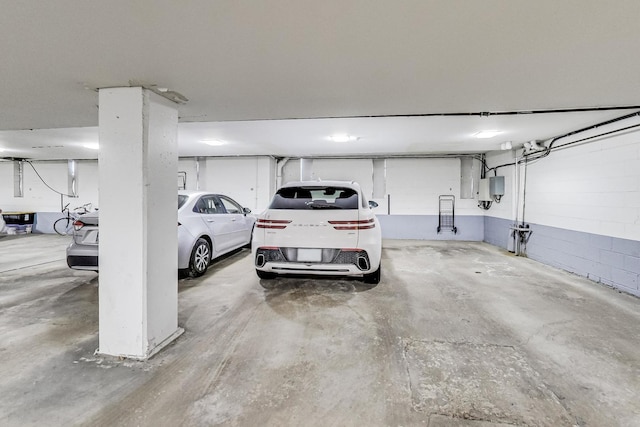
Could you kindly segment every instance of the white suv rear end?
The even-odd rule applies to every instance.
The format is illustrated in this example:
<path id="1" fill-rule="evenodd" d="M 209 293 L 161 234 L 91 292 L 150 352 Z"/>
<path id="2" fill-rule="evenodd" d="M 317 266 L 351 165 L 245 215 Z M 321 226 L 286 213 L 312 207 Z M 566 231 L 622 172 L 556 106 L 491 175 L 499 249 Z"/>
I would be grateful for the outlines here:
<path id="1" fill-rule="evenodd" d="M 278 190 L 274 196 L 268 209 L 259 216 L 254 229 L 252 251 L 257 274 L 262 279 L 274 278 L 276 274 L 307 274 L 353 276 L 362 276 L 365 282 L 376 284 L 380 281 L 381 240 L 380 224 L 357 183 L 334 181 L 291 182 Z"/>

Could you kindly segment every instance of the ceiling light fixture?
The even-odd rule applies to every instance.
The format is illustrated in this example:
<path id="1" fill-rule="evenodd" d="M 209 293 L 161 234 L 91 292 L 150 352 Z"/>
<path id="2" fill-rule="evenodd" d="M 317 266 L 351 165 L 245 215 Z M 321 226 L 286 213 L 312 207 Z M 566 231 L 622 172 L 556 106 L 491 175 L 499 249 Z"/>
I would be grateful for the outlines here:
<path id="1" fill-rule="evenodd" d="M 227 142 L 222 140 L 216 139 L 212 139 L 208 140 L 202 140 L 199 142 L 212 146 L 219 146 L 226 145 L 227 143 Z"/>
<path id="2" fill-rule="evenodd" d="M 333 134 L 335 135 L 330 135 L 329 138 L 331 141 L 341 143 L 355 141 L 359 139 L 359 137 L 354 136 L 346 134 Z"/>
<path id="3" fill-rule="evenodd" d="M 83 147 L 94 150 L 99 150 L 99 144 L 97 143 L 86 143 L 82 145 L 84 146 Z"/>
<path id="4" fill-rule="evenodd" d="M 480 139 L 484 139 L 491 138 L 503 132 L 496 130 L 484 130 L 474 134 L 475 137 Z"/>

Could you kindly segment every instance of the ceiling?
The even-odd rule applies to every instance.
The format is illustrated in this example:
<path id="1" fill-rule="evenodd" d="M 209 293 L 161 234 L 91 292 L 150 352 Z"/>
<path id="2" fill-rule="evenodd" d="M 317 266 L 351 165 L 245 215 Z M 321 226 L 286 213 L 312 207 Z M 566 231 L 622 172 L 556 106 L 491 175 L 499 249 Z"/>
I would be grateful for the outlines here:
<path id="1" fill-rule="evenodd" d="M 255 155 L 300 156 L 339 156 L 485 152 L 499 149 L 502 142 L 511 141 L 516 145 L 534 139 L 546 139 L 634 111 L 602 108 L 640 106 L 640 56 L 636 55 L 640 33 L 640 1 L 619 0 L 614 3 L 597 0 L 539 0 L 535 2 L 504 0 L 330 0 L 198 1 L 184 2 L 143 0 L 59 0 L 51 2 L 0 0 L 0 156 L 38 159 L 95 158 L 98 152 L 83 146 L 98 141 L 98 88 L 139 85 L 167 88 L 189 99 L 178 107 L 180 156 Z M 328 141 L 329 134 L 347 133 L 359 139 L 344 144 Z M 502 131 L 496 137 L 479 140 L 472 135 L 487 128 Z M 209 146 L 200 140 L 224 140 L 224 146 Z"/>

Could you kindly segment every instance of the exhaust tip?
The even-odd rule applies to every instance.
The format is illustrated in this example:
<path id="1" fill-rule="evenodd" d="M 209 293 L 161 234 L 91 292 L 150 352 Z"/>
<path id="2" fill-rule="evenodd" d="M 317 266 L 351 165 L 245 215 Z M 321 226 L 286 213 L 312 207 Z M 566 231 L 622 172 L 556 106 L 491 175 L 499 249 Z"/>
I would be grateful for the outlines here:
<path id="1" fill-rule="evenodd" d="M 370 267 L 368 258 L 364 256 L 358 256 L 357 261 L 357 265 L 360 270 L 368 270 Z"/>
<path id="2" fill-rule="evenodd" d="M 255 265 L 258 267 L 262 267 L 265 265 L 266 261 L 264 254 L 260 253 L 256 256 Z"/>

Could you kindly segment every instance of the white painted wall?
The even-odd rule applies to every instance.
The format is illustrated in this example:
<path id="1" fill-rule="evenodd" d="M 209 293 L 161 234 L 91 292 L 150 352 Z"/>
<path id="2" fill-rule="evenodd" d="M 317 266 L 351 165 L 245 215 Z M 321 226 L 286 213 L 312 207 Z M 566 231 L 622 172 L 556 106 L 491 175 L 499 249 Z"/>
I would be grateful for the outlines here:
<path id="1" fill-rule="evenodd" d="M 311 159 L 307 161 L 311 180 L 321 180 L 356 181 L 361 187 L 365 195 L 368 200 L 375 200 L 381 205 L 376 211 L 380 213 L 386 213 L 385 199 L 373 199 L 373 161 L 370 159 Z M 289 160 L 284 166 L 282 184 L 301 180 L 301 168 L 302 162 L 297 159 L 293 160 Z"/>
<path id="2" fill-rule="evenodd" d="M 632 240 L 640 240 L 640 131 L 615 135 L 553 151 L 549 156 L 520 167 L 521 185 L 526 175 L 526 190 L 525 205 L 518 206 L 518 218 L 522 218 L 523 206 L 526 222 L 564 229 Z M 500 168 L 497 174 L 505 176 L 506 193 L 500 205 L 494 204 L 486 215 L 513 220 L 514 199 L 513 188 L 515 167 Z M 487 156 L 487 162 L 490 167 L 512 161 L 509 154 L 493 153 Z M 571 140 L 558 140 L 558 145 Z M 601 133 L 609 129 L 597 129 Z M 581 139 L 590 134 L 582 134 Z"/>
<path id="3" fill-rule="evenodd" d="M 460 199 L 460 190 L 461 174 L 460 159 L 454 158 L 441 159 L 437 158 L 420 158 L 416 159 L 387 159 L 387 192 L 390 196 L 391 204 L 391 214 L 400 214 L 439 215 L 439 195 L 455 195 L 455 215 L 483 215 L 483 211 L 478 208 L 476 199 Z"/>
<path id="4" fill-rule="evenodd" d="M 635 132 L 552 152 L 550 156 L 527 166 L 526 221 L 560 228 L 640 241 L 640 132 Z"/>
<path id="5" fill-rule="evenodd" d="M 385 197 L 375 199 L 381 206 L 376 210 L 378 214 L 387 214 L 386 196 L 390 194 L 392 214 L 407 215 L 438 215 L 438 196 L 442 194 L 452 194 L 456 196 L 456 215 L 483 215 L 485 211 L 479 210 L 476 199 L 460 199 L 460 160 L 456 158 L 436 159 L 432 158 L 404 159 L 386 159 Z M 200 189 L 229 195 L 257 214 L 266 208 L 275 190 L 276 161 L 269 157 L 240 157 L 236 158 L 200 158 Z M 29 166 L 25 164 L 25 197 L 21 199 L 13 198 L 13 167 L 11 162 L 0 162 L 0 175 L 3 183 L 0 187 L 0 208 L 7 210 L 32 210 L 40 212 L 56 212 L 60 210 L 59 196 L 47 189 L 35 175 Z M 314 177 L 324 179 L 354 180 L 360 183 L 369 199 L 373 192 L 373 163 L 371 159 L 314 159 L 312 164 Z M 99 207 L 97 179 L 98 171 L 97 161 L 78 161 L 78 172 L 79 198 L 70 200 L 73 207 L 89 202 Z M 67 161 L 57 162 L 39 162 L 33 163 L 50 185 L 67 190 Z M 511 218 L 510 198 L 512 168 L 499 170 L 505 177 L 506 194 L 500 205 L 494 203 L 488 215 Z M 183 158 L 178 161 L 178 170 L 187 173 L 187 190 L 196 190 L 196 162 L 194 158 Z M 287 162 L 282 172 L 282 183 L 300 180 L 300 160 L 292 159 Z M 495 157 L 496 163 L 502 161 L 502 157 Z"/>
<path id="6" fill-rule="evenodd" d="M 358 182 L 363 190 L 365 195 L 370 198 L 373 190 L 372 178 L 373 170 L 373 164 L 371 159 L 314 159 L 309 160 L 311 167 L 310 180 L 325 180 L 354 181 Z M 301 181 L 301 162 L 298 158 L 287 162 L 283 170 L 283 184 L 294 181 Z"/>
<path id="7" fill-rule="evenodd" d="M 255 211 L 263 210 L 267 205 L 275 189 L 275 160 L 269 157 L 251 157 L 247 158 L 201 158 L 200 188 L 230 195 L 243 205 Z M 13 197 L 13 162 L 0 162 L 0 210 L 13 211 L 60 212 L 60 195 L 46 187 L 28 164 L 24 163 L 24 197 Z M 70 203 L 70 208 L 90 203 L 99 208 L 98 173 L 98 160 L 77 160 L 77 178 L 79 198 L 64 197 L 64 203 Z M 33 161 L 33 165 L 48 185 L 58 191 L 66 193 L 68 188 L 68 161 Z M 179 159 L 178 170 L 187 172 L 187 190 L 196 190 L 196 163 L 194 158 Z"/>
<path id="8" fill-rule="evenodd" d="M 452 194 L 456 196 L 456 215 L 483 215 L 475 199 L 460 200 L 460 185 L 461 177 L 460 158 L 428 158 L 406 159 L 386 159 L 385 185 L 386 193 L 384 198 L 372 198 L 373 190 L 373 159 L 313 159 L 312 172 L 313 179 L 334 180 L 354 180 L 360 184 L 368 198 L 379 203 L 378 214 L 387 214 L 388 195 L 391 202 L 391 214 L 414 215 L 438 215 L 439 196 Z M 290 160 L 283 169 L 283 183 L 300 180 L 300 160 Z"/>
<path id="9" fill-rule="evenodd" d="M 267 206 L 275 190 L 275 160 L 269 157 L 244 157 L 240 158 L 207 158 L 205 172 L 201 176 L 201 189 L 212 192 L 225 194 L 234 199 L 244 207 L 249 207 L 255 214 L 263 211 Z"/>
<path id="10" fill-rule="evenodd" d="M 32 161 L 30 165 L 24 162 L 24 197 L 14 197 L 13 174 L 13 162 L 0 162 L 0 209 L 7 212 L 12 211 L 57 212 L 61 210 L 60 195 L 47 187 L 37 175 L 34 169 L 38 172 L 47 185 L 59 192 L 67 194 L 68 190 L 68 161 Z M 83 160 L 77 160 L 77 187 L 79 197 L 75 198 L 64 197 L 64 204 L 69 203 L 70 209 L 88 203 L 93 203 L 93 207 L 98 207 L 98 182 L 97 161 Z"/>
<path id="11" fill-rule="evenodd" d="M 197 175 L 196 158 L 185 158 L 183 159 L 179 159 L 178 164 L 178 171 L 186 173 L 186 190 L 196 190 L 197 182 Z M 202 169 L 204 160 L 199 161 Z"/>

